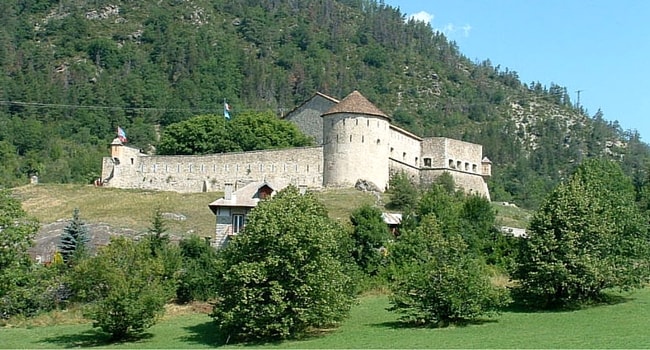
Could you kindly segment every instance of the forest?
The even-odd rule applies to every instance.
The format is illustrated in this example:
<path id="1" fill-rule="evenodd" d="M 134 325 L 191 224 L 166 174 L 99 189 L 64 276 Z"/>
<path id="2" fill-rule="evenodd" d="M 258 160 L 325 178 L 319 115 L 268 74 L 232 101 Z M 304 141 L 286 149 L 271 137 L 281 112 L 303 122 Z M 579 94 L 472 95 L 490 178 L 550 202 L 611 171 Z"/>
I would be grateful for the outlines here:
<path id="1" fill-rule="evenodd" d="M 160 136 L 168 127 L 199 115 L 222 115 L 224 103 L 230 104 L 232 118 L 253 113 L 270 113 L 280 117 L 318 91 L 340 99 L 356 89 L 392 117 L 395 123 L 421 136 L 444 136 L 482 144 L 485 154 L 493 161 L 493 176 L 489 184 L 493 200 L 513 202 L 528 208 L 537 208 L 546 194 L 586 159 L 601 157 L 617 160 L 638 189 L 646 183 L 650 151 L 635 130 L 623 130 L 617 122 L 608 120 L 603 111 L 588 111 L 573 103 L 562 85 L 520 81 L 517 73 L 489 60 L 473 61 L 464 56 L 461 48 L 423 22 L 408 20 L 400 10 L 375 0 L 172 0 L 150 1 L 116 0 L 8 0 L 0 2 L 0 63 L 3 73 L 0 77 L 0 188 L 27 184 L 30 175 L 38 175 L 42 183 L 90 183 L 100 175 L 101 161 L 119 126 L 127 132 L 130 145 L 152 152 L 159 146 Z"/>

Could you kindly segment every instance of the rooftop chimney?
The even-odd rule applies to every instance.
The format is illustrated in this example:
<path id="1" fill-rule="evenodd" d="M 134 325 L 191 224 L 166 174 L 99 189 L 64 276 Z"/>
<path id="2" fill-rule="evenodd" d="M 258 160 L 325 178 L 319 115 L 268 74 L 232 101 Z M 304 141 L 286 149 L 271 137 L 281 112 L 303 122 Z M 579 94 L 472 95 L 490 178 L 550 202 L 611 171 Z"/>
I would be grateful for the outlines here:
<path id="1" fill-rule="evenodd" d="M 225 183 L 224 186 L 224 199 L 227 200 L 232 200 L 233 194 L 233 183 Z"/>

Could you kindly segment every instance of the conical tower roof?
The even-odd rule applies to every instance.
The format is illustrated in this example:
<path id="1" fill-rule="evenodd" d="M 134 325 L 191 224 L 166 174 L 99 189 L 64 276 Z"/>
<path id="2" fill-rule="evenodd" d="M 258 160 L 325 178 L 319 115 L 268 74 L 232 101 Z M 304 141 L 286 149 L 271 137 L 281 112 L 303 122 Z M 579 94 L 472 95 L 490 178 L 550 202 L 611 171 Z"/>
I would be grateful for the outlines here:
<path id="1" fill-rule="evenodd" d="M 327 115 L 341 113 L 370 115 L 379 116 L 389 119 L 391 118 L 379 109 L 356 90 L 355 90 L 338 103 L 328 110 L 323 115 Z"/>

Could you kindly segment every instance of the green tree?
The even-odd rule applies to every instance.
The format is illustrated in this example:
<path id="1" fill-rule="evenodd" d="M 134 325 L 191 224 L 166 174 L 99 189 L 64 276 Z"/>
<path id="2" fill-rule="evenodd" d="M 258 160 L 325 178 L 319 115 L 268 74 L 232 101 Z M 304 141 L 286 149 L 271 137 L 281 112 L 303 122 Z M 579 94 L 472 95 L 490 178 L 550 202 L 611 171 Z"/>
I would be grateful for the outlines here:
<path id="1" fill-rule="evenodd" d="M 302 195 L 292 186 L 281 191 L 270 200 L 263 201 L 251 212 L 245 229 L 221 252 L 223 268 L 219 274 L 216 292 L 217 299 L 212 315 L 221 333 L 229 338 L 246 340 L 257 339 L 279 339 L 300 336 L 313 327 L 319 327 L 332 324 L 341 320 L 347 315 L 354 299 L 354 283 L 348 275 L 349 253 L 343 249 L 347 234 L 327 216 L 325 208 L 310 194 Z"/>
<path id="2" fill-rule="evenodd" d="M 466 322 L 488 315 L 492 315 L 509 302 L 507 290 L 493 285 L 487 268 L 482 260 L 467 253 L 467 245 L 458 233 L 444 231 L 434 214 L 426 216 L 415 231 L 406 231 L 399 238 L 390 255 L 394 266 L 391 287 L 392 295 L 390 296 L 391 310 L 401 313 L 401 319 L 410 322 L 440 326 Z"/>
<path id="3" fill-rule="evenodd" d="M 28 265 L 32 263 L 26 250 L 33 245 L 33 238 L 38 230 L 38 222 L 34 219 L 28 216 L 26 212 L 22 209 L 21 204 L 18 200 L 12 197 L 11 193 L 7 190 L 0 190 L 0 274 L 7 269 Z"/>
<path id="4" fill-rule="evenodd" d="M 404 171 L 394 173 L 390 178 L 389 183 L 390 200 L 387 204 L 387 208 L 406 211 L 411 210 L 415 208 L 418 200 L 418 192 L 417 188 L 413 183 L 410 178 Z"/>
<path id="5" fill-rule="evenodd" d="M 10 192 L 6 190 L 0 190 L 0 315 L 24 314 L 30 316 L 42 310 L 43 293 L 32 293 L 39 285 L 47 285 L 34 277 L 36 275 L 32 273 L 35 268 L 28 254 L 28 249 L 33 243 L 33 238 L 38 229 L 38 222 L 26 214 L 18 200 L 12 197 Z"/>
<path id="6" fill-rule="evenodd" d="M 591 160 L 583 163 L 569 179 L 561 184 L 550 194 L 531 220 L 527 233 L 529 237 L 522 244 L 514 276 L 519 282 L 518 294 L 524 301 L 542 307 L 562 307 L 597 300 L 607 288 L 629 289 L 644 286 L 648 277 L 648 234 L 647 223 L 640 214 L 635 202 L 635 194 L 631 180 L 624 174 L 617 163 L 605 160 Z"/>
<path id="7" fill-rule="evenodd" d="M 178 285 L 176 291 L 177 302 L 186 303 L 197 300 L 204 301 L 214 299 L 215 295 L 215 291 L 219 282 L 217 272 L 220 268 L 216 250 L 204 239 L 196 235 L 192 235 L 181 240 L 179 244 L 182 260 L 182 268 L 178 278 Z"/>
<path id="8" fill-rule="evenodd" d="M 58 247 L 63 260 L 67 265 L 71 265 L 88 254 L 86 246 L 89 240 L 88 234 L 88 230 L 84 222 L 79 218 L 79 209 L 75 208 L 73 212 L 73 217 L 71 222 L 64 228 Z"/>
<path id="9" fill-rule="evenodd" d="M 138 243 L 124 237 L 112 238 L 109 245 L 100 249 L 97 256 L 82 261 L 75 267 L 72 288 L 81 300 L 92 301 L 84 308 L 84 314 L 93 321 L 94 326 L 109 334 L 113 340 L 120 340 L 139 335 L 155 323 L 164 311 L 164 305 L 174 294 L 174 281 L 165 278 L 165 264 L 162 257 L 152 257 L 149 245 L 144 243 Z"/>
<path id="10" fill-rule="evenodd" d="M 151 220 L 151 225 L 148 230 L 149 234 L 147 237 L 152 251 L 152 255 L 156 255 L 160 250 L 164 248 L 168 245 L 170 241 L 169 237 L 166 233 L 168 229 L 165 222 L 161 209 L 159 207 L 154 210 Z"/>
<path id="11" fill-rule="evenodd" d="M 368 205 L 365 205 L 356 209 L 351 215 L 350 219 L 353 226 L 353 232 L 352 237 L 355 243 L 352 254 L 358 266 L 366 273 L 370 275 L 376 275 L 385 261 L 386 251 L 389 241 L 392 237 L 385 222 L 382 220 L 382 213 L 379 208 Z"/>
<path id="12" fill-rule="evenodd" d="M 231 140 L 237 143 L 243 151 L 297 147 L 301 147 L 310 145 L 314 142 L 308 136 L 304 135 L 296 125 L 285 120 L 280 119 L 270 112 L 258 113 L 243 113 L 232 120 L 228 125 L 228 129 Z"/>
<path id="13" fill-rule="evenodd" d="M 218 153 L 230 151 L 242 151 L 241 147 L 235 142 L 231 138 L 227 130 L 226 121 L 223 116 L 215 115 L 201 115 L 187 120 L 169 125 L 163 131 L 157 152 L 164 155 L 186 155 Z"/>

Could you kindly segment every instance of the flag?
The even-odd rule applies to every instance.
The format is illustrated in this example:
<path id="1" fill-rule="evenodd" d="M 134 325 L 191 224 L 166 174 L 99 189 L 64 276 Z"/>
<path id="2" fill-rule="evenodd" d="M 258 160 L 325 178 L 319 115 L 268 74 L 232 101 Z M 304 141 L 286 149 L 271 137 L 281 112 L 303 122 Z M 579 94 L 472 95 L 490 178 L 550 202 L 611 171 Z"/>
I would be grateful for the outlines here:
<path id="1" fill-rule="evenodd" d="M 122 128 L 118 126 L 117 129 L 117 134 L 118 138 L 121 142 L 126 143 L 127 141 L 127 137 L 125 132 Z"/>
<path id="2" fill-rule="evenodd" d="M 231 108 L 229 104 L 225 102 L 224 103 L 224 116 L 226 119 L 230 119 L 230 114 Z"/>

